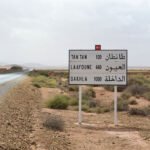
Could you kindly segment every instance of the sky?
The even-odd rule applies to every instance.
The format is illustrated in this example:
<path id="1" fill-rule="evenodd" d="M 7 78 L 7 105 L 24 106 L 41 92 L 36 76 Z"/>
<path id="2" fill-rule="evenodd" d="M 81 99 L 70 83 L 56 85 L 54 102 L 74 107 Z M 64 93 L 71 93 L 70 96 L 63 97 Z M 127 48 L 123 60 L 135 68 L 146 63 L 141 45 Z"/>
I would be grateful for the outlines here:
<path id="1" fill-rule="evenodd" d="M 101 44 L 103 49 L 128 49 L 128 62 L 129 66 L 150 66 L 150 0 L 0 0 L 0 63 L 15 63 L 19 64 L 34 63 L 52 66 L 68 66 L 68 49 L 94 49 L 95 44 Z"/>

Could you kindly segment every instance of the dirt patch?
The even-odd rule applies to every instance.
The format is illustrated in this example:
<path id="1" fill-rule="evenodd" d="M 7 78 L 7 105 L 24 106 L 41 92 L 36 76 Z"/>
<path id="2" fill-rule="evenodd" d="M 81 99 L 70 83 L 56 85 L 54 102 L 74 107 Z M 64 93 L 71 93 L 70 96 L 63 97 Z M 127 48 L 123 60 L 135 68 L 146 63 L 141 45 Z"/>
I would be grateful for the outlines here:
<path id="1" fill-rule="evenodd" d="M 149 150 L 150 144 L 150 139 L 145 140 L 145 136 L 141 136 L 141 132 L 146 132 L 150 134 L 150 122 L 149 118 L 143 117 L 131 117 L 126 114 L 128 113 L 119 113 L 119 126 L 115 127 L 113 124 L 113 113 L 98 114 L 90 113 L 82 113 L 83 115 L 83 120 L 84 124 L 80 125 L 82 126 L 77 125 L 78 118 L 78 112 L 74 111 L 66 110 L 57 110 L 47 109 L 45 108 L 41 111 L 44 113 L 48 113 L 62 116 L 66 123 L 66 133 L 67 137 L 70 142 L 69 149 L 72 150 L 92 150 L 90 149 L 99 150 L 109 150 L 113 148 L 115 150 L 122 150 L 120 149 L 128 150 L 132 149 L 133 150 Z"/>
<path id="2" fill-rule="evenodd" d="M 56 95 L 61 93 L 61 90 L 58 88 L 46 88 L 42 87 L 40 90 L 42 95 L 42 98 L 45 102 L 48 98 L 52 98 Z"/>
<path id="3" fill-rule="evenodd" d="M 134 131 L 130 132 L 132 131 L 128 132 L 130 131 L 120 132 L 108 131 L 107 133 L 113 136 L 117 136 L 118 138 L 122 138 L 127 140 L 129 144 L 133 147 L 137 147 L 137 149 L 145 149 L 143 150 L 147 149 L 148 150 L 149 146 L 144 140 L 144 139 L 141 138 L 138 131 Z"/>
<path id="4" fill-rule="evenodd" d="M 99 150 L 109 150 L 113 148 L 115 150 L 122 150 L 120 149 L 129 150 L 149 150 L 150 144 L 150 117 L 131 116 L 126 112 L 119 112 L 118 115 L 119 121 L 118 119 L 119 126 L 115 127 L 113 123 L 113 112 L 106 113 L 100 114 L 92 113 L 88 113 L 82 112 L 83 118 L 83 123 L 81 126 L 77 125 L 78 119 L 78 113 L 77 111 L 65 110 L 55 110 L 51 109 L 43 108 L 42 113 L 59 115 L 63 118 L 66 124 L 66 128 L 65 132 L 61 133 L 57 133 L 57 138 L 61 138 L 64 137 L 64 143 L 60 142 L 62 146 L 67 145 L 68 150 L 92 150 L 90 149 Z M 103 87 L 94 87 L 93 89 L 95 90 L 96 94 L 96 99 L 100 101 L 102 105 L 110 105 L 113 101 L 113 92 L 106 91 Z M 50 88 L 51 92 L 52 96 L 53 96 L 59 92 L 54 90 Z M 62 149 L 66 149 L 63 146 Z M 87 87 L 83 87 L 84 89 Z M 48 140 L 48 135 L 47 138 Z"/>
<path id="5" fill-rule="evenodd" d="M 131 96 L 130 100 L 133 100 L 131 99 L 136 100 L 137 104 L 138 105 L 130 105 L 131 108 L 142 108 L 146 107 L 150 105 L 150 101 L 147 100 L 143 98 L 142 97 L 137 99 L 138 98 L 132 97 Z"/>

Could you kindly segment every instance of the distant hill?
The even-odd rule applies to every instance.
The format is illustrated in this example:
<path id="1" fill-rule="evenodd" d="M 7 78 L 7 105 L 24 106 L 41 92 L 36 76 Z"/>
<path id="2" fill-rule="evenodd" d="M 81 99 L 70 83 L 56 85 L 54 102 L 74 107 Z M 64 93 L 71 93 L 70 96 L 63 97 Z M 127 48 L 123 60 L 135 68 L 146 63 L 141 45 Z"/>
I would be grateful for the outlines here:
<path id="1" fill-rule="evenodd" d="M 2 66 L 1 64 L 0 69 L 0 73 L 7 73 L 18 72 L 23 71 L 23 67 L 18 65 L 4 65 Z"/>

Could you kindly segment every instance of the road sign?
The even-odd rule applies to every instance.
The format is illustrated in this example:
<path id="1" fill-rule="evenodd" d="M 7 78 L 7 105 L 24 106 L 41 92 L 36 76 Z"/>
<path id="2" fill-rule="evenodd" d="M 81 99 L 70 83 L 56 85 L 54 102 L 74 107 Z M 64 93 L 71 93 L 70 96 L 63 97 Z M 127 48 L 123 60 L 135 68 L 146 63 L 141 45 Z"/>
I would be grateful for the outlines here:
<path id="1" fill-rule="evenodd" d="M 100 51 L 90 50 L 70 50 L 69 53 L 69 84 L 80 85 L 126 85 L 127 83 L 127 50 L 104 50 Z"/>
<path id="2" fill-rule="evenodd" d="M 100 51 L 101 49 L 101 45 L 95 45 L 95 49 L 96 51 Z"/>

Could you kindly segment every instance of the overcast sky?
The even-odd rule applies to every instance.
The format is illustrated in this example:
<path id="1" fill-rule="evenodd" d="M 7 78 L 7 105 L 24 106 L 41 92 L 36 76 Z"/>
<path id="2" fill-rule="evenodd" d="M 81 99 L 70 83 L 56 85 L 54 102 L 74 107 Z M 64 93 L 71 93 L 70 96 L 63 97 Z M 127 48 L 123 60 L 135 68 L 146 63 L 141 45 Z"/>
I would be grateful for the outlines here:
<path id="1" fill-rule="evenodd" d="M 37 63 L 54 66 L 68 66 L 68 49 L 94 49 L 94 45 L 98 43 L 102 44 L 102 49 L 128 49 L 129 61 L 129 66 L 150 66 L 150 0 L 0 0 L 0 63 Z"/>

